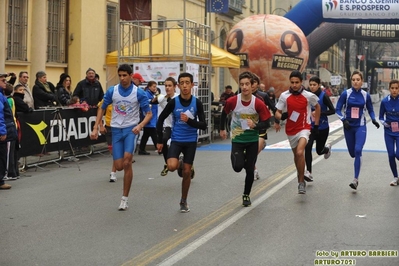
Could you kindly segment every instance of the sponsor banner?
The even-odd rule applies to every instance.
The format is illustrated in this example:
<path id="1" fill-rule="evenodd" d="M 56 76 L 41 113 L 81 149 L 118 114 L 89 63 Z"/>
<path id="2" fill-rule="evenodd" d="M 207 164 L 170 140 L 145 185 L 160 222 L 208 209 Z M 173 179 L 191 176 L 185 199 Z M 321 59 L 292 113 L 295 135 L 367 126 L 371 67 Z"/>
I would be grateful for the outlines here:
<path id="1" fill-rule="evenodd" d="M 343 19 L 397 19 L 399 16 L 399 0 L 322 0 L 323 18 Z"/>
<path id="2" fill-rule="evenodd" d="M 362 37 L 364 39 L 370 38 L 373 39 L 383 39 L 398 38 L 399 36 L 399 25 L 397 24 L 355 24 L 354 27 L 354 36 L 358 37 Z"/>
<path id="3" fill-rule="evenodd" d="M 86 147 L 96 143 L 105 142 L 105 136 L 99 136 L 98 140 L 94 141 L 90 140 L 90 135 L 96 119 L 97 112 L 97 108 L 93 108 L 86 112 L 80 110 L 79 108 L 75 109 L 67 108 L 69 109 L 58 109 L 62 120 L 57 120 L 58 114 L 54 113 L 55 109 L 36 110 L 31 113 L 19 113 L 19 119 L 22 135 L 20 146 L 19 155 L 23 157 L 34 155 L 42 152 L 44 145 L 46 152 L 49 152 L 63 150 L 70 150 L 68 139 L 70 139 L 72 147 Z"/>

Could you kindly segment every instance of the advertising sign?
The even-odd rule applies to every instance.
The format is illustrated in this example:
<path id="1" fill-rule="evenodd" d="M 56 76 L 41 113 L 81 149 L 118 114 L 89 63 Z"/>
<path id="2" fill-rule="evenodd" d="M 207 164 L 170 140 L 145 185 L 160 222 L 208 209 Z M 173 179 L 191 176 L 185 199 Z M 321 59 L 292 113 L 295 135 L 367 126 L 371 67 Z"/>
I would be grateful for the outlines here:
<path id="1" fill-rule="evenodd" d="M 322 0 L 323 16 L 324 18 L 343 19 L 341 18 L 350 19 L 397 19 L 399 16 L 399 0 Z"/>

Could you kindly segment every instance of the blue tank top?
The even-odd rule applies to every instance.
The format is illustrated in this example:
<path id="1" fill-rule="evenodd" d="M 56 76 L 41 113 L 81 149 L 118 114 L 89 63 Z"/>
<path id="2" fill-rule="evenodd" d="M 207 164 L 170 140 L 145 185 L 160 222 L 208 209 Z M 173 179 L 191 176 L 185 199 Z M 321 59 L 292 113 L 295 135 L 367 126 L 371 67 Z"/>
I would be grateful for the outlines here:
<path id="1" fill-rule="evenodd" d="M 198 129 L 190 126 L 186 123 L 180 120 L 180 114 L 187 111 L 191 112 L 191 113 L 195 120 L 197 120 L 197 112 L 196 99 L 193 95 L 189 106 L 185 107 L 180 103 L 180 97 L 174 97 L 175 103 L 175 107 L 173 113 L 173 121 L 174 121 L 171 138 L 172 141 L 181 142 L 197 142 L 198 134 Z"/>

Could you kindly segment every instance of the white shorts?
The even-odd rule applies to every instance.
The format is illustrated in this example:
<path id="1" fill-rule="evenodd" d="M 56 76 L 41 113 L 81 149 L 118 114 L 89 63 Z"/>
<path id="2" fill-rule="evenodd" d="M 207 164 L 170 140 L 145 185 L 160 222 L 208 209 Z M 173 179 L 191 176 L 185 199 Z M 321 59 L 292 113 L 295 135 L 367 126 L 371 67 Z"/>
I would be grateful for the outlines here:
<path id="1" fill-rule="evenodd" d="M 301 138 L 305 138 L 308 142 L 311 131 L 307 129 L 306 129 L 301 130 L 301 131 L 294 135 L 287 135 L 290 145 L 292 149 L 296 148 L 299 142 L 300 137 Z"/>

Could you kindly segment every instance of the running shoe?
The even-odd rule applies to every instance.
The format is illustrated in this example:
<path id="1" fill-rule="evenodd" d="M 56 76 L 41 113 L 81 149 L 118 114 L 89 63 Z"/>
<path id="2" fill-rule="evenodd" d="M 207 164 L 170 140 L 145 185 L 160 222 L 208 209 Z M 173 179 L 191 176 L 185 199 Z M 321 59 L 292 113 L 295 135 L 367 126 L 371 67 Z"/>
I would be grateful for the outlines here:
<path id="1" fill-rule="evenodd" d="M 328 159 L 331 155 L 331 149 L 332 145 L 331 144 L 327 144 L 326 147 L 330 150 L 328 152 L 324 154 L 324 159 Z"/>
<path id="2" fill-rule="evenodd" d="M 180 212 L 182 213 L 186 213 L 190 211 L 188 204 L 185 202 L 181 202 L 180 205 Z"/>
<path id="3" fill-rule="evenodd" d="M 192 164 L 191 171 L 191 179 L 193 179 L 195 175 L 195 172 L 194 167 Z"/>
<path id="4" fill-rule="evenodd" d="M 116 182 L 117 181 L 116 174 L 115 173 L 111 173 L 110 176 L 109 182 Z"/>
<path id="5" fill-rule="evenodd" d="M 306 194 L 306 183 L 304 182 L 300 182 L 298 185 L 298 194 Z"/>
<path id="6" fill-rule="evenodd" d="M 255 169 L 254 172 L 254 179 L 255 181 L 260 179 L 260 177 L 257 169 Z"/>
<path id="7" fill-rule="evenodd" d="M 162 170 L 160 175 L 162 176 L 166 176 L 168 172 L 168 168 L 167 164 L 164 164 L 164 169 Z"/>
<path id="8" fill-rule="evenodd" d="M 119 208 L 120 211 L 124 211 L 128 209 L 128 201 L 123 199 L 122 198 Z"/>
<path id="9" fill-rule="evenodd" d="M 398 184 L 398 178 L 396 178 L 398 177 L 394 178 L 392 182 L 391 181 L 390 186 L 397 186 Z"/>
<path id="10" fill-rule="evenodd" d="M 353 189 L 356 190 L 358 186 L 358 181 L 359 180 L 355 179 L 352 181 L 353 182 L 348 185 Z"/>
<path id="11" fill-rule="evenodd" d="M 313 178 L 310 172 L 308 171 L 306 171 L 304 175 L 304 180 L 308 182 L 313 182 Z"/>
<path id="12" fill-rule="evenodd" d="M 185 156 L 181 155 L 179 157 L 178 170 L 177 168 L 178 172 L 178 175 L 181 177 L 183 177 L 182 170 L 183 172 L 183 163 L 184 157 Z"/>
<path id="13" fill-rule="evenodd" d="M 242 197 L 243 203 L 241 204 L 245 207 L 251 206 L 251 201 L 249 195 L 245 194 L 243 194 Z"/>
<path id="14" fill-rule="evenodd" d="M 7 177 L 8 178 L 6 179 L 6 176 L 5 178 L 2 179 L 4 180 L 15 180 L 20 179 L 17 177 Z"/>

